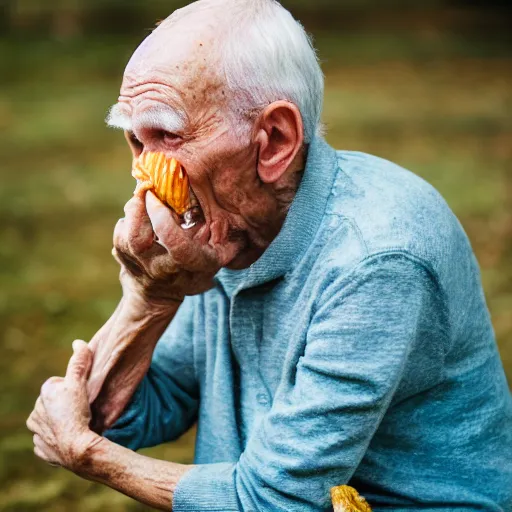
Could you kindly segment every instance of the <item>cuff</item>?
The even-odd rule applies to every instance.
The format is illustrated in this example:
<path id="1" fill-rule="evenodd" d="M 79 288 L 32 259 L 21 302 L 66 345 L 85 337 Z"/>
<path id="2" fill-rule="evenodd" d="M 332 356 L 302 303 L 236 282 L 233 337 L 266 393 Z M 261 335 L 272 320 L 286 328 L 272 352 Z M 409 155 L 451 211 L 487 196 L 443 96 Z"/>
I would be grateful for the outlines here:
<path id="1" fill-rule="evenodd" d="M 180 512 L 239 512 L 240 508 L 238 502 L 235 484 L 235 464 L 226 463 L 193 466 L 179 481 L 173 496 L 173 512 Z"/>

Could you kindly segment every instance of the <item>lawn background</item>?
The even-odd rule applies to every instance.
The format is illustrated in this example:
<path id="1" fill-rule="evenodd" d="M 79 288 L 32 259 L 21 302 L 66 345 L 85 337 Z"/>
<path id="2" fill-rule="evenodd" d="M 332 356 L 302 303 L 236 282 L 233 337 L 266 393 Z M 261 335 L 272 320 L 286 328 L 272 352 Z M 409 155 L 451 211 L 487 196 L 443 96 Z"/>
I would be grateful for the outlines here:
<path id="1" fill-rule="evenodd" d="M 72 339 L 89 339 L 111 312 L 120 296 L 116 265 L 110 256 L 112 229 L 135 185 L 130 175 L 130 156 L 121 134 L 104 128 L 106 109 L 115 102 L 123 70 L 130 54 L 156 21 L 186 2 L 167 1 L 67 0 L 48 2 L 32 0 L 4 0 L 0 5 L 0 487 L 0 511 L 131 511 L 147 509 L 127 498 L 61 470 L 50 469 L 33 456 L 31 437 L 24 424 L 45 378 L 62 373 L 71 352 Z M 507 376 L 512 380 L 512 43 L 507 31 L 511 13 L 502 2 L 465 2 L 421 1 L 383 2 L 371 1 L 291 0 L 283 2 L 305 25 L 315 38 L 326 76 L 325 120 L 328 141 L 337 148 L 370 152 L 392 160 L 416 172 L 438 188 L 459 217 L 470 238 L 481 265 L 484 286 Z M 148 451 L 153 456 L 184 462 L 192 460 L 193 438 L 192 432 L 176 443 Z"/>

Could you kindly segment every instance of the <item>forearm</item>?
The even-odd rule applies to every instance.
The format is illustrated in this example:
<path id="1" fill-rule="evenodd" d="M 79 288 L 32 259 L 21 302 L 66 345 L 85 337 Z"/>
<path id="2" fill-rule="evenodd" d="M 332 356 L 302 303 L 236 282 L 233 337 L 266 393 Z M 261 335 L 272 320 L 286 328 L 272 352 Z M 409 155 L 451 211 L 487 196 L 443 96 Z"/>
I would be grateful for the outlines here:
<path id="1" fill-rule="evenodd" d="M 94 353 L 94 361 L 88 384 L 88 391 L 94 417 L 94 426 L 98 429 L 107 428 L 112 425 L 128 403 L 134 391 L 148 370 L 155 346 L 179 307 L 178 302 L 165 308 L 149 308 L 140 302 L 123 298 L 111 318 L 92 340 L 90 346 Z"/>
<path id="2" fill-rule="evenodd" d="M 108 486 L 134 499 L 151 507 L 161 510 L 172 510 L 172 502 L 174 491 L 180 478 L 193 467 L 154 459 L 138 454 L 98 436 L 97 441 L 93 443 L 82 463 L 75 471 L 79 476 Z"/>

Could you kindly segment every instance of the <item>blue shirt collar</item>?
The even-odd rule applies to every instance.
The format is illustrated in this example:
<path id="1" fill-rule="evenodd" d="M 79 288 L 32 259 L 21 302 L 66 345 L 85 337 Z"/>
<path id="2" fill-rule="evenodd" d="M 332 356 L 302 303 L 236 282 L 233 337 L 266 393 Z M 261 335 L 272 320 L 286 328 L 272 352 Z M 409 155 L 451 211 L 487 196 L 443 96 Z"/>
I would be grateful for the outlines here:
<path id="1" fill-rule="evenodd" d="M 294 268 L 312 242 L 321 224 L 332 189 L 337 169 L 336 151 L 328 145 L 324 138 L 316 137 L 309 146 L 306 166 L 300 186 L 290 208 L 283 226 L 278 235 L 259 259 L 247 269 L 240 271 L 231 271 L 227 269 L 222 269 L 217 276 L 229 295 L 238 291 L 261 285 L 282 277 Z"/>

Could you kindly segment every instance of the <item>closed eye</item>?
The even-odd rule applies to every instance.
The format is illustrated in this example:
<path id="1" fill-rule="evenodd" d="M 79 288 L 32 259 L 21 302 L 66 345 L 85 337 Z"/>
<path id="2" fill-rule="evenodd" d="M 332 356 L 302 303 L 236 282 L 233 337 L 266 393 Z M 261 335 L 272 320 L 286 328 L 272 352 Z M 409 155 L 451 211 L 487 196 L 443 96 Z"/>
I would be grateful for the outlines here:
<path id="1" fill-rule="evenodd" d="M 176 144 L 176 143 L 181 141 L 183 137 L 175 133 L 162 130 L 161 130 L 159 134 L 159 138 L 161 139 L 164 144 Z"/>

